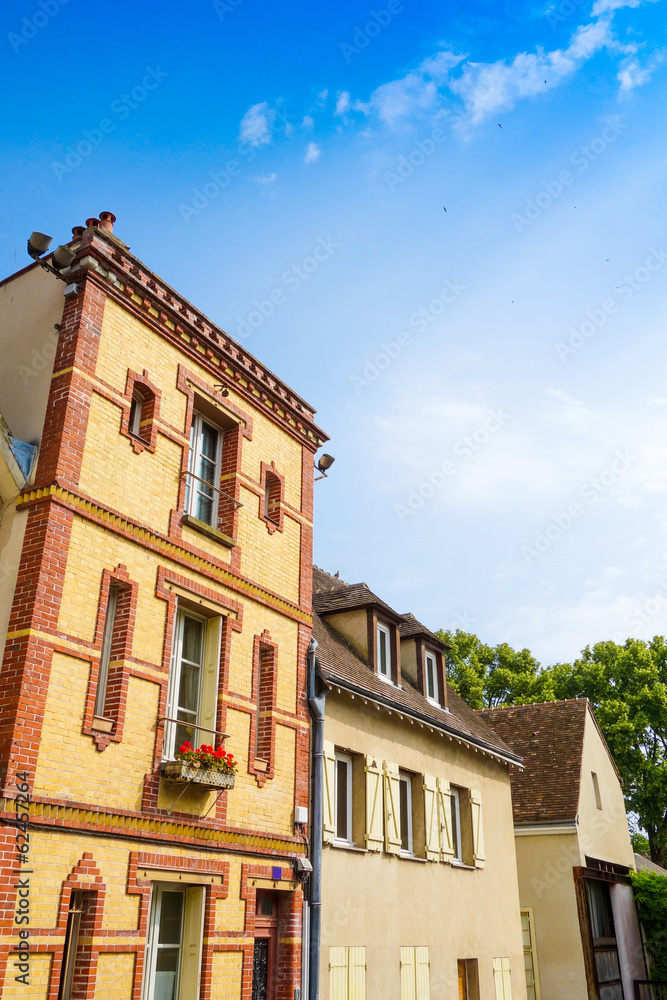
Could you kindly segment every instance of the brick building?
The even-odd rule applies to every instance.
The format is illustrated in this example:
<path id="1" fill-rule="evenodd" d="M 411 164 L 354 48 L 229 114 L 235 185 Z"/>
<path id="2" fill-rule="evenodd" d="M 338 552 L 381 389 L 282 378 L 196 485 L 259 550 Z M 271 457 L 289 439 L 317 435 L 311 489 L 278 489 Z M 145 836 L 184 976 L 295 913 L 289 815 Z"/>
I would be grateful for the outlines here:
<path id="1" fill-rule="evenodd" d="M 129 252 L 113 232 L 114 216 L 104 214 L 73 230 L 76 259 L 67 271 L 67 285 L 35 263 L 0 283 L 3 365 L 0 374 L 0 411 L 4 419 L 0 467 L 0 774 L 2 778 L 2 854 L 0 990 L 5 998 L 164 1000 L 258 996 L 293 1000 L 301 984 L 302 883 L 297 878 L 297 859 L 307 851 L 303 808 L 308 806 L 309 718 L 305 695 L 306 652 L 311 632 L 313 455 L 324 439 L 310 406 Z M 235 788 L 221 791 L 203 781 L 168 780 L 164 767 L 184 739 L 223 747 L 239 760 Z M 23 442 L 39 447 L 35 467 Z"/>

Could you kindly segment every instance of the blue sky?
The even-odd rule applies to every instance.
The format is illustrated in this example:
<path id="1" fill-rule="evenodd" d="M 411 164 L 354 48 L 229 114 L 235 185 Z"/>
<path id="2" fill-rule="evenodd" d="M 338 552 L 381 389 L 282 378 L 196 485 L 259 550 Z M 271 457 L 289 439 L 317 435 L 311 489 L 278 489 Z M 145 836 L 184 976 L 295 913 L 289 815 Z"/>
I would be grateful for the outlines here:
<path id="1" fill-rule="evenodd" d="M 255 0 L 103 6 L 76 0 L 13 0 L 0 12 L 4 106 L 0 159 L 0 261 L 3 275 L 26 263 L 25 235 L 37 228 L 64 241 L 73 226 L 104 209 L 117 214 L 116 232 L 134 252 L 316 406 L 337 464 L 316 489 L 316 562 L 351 582 L 364 580 L 400 611 L 410 610 L 431 628 L 460 626 L 490 641 L 529 647 L 546 663 L 573 658 L 586 643 L 667 632 L 667 411 L 665 309 L 667 262 L 664 114 L 667 105 L 665 5 L 661 0 L 447 4 L 417 0 L 270 5 Z M 271 315 L 268 300 L 277 289 L 282 293 Z"/>

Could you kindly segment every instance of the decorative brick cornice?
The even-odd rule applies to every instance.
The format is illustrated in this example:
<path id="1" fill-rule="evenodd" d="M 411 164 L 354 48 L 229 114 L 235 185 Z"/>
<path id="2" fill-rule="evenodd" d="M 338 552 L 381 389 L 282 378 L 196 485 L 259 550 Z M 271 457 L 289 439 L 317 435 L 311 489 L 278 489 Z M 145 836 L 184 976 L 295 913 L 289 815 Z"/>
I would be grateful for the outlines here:
<path id="1" fill-rule="evenodd" d="M 82 242 L 69 245 L 78 256 L 71 273 L 81 279 L 84 271 L 88 278 L 104 289 L 109 296 L 217 377 L 227 378 L 239 394 L 267 414 L 290 434 L 316 450 L 329 439 L 313 420 L 315 410 L 289 388 L 227 334 L 131 254 L 124 244 L 99 229 L 86 230 Z"/>

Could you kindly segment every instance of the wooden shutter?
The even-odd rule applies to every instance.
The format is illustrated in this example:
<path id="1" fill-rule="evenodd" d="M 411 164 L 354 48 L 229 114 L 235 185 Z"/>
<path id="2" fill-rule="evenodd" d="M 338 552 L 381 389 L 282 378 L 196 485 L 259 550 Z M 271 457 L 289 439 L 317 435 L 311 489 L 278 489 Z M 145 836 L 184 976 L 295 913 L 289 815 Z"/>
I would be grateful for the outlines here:
<path id="1" fill-rule="evenodd" d="M 180 979 L 179 1000 L 198 1000 L 200 993 L 201 963 L 202 951 L 205 895 L 206 891 L 205 886 L 194 886 L 186 890 Z"/>
<path id="2" fill-rule="evenodd" d="M 437 781 L 435 777 L 428 775 L 423 775 L 425 838 L 425 856 L 427 860 L 436 861 L 440 860 L 440 834 L 438 818 Z"/>
<path id="3" fill-rule="evenodd" d="M 451 862 L 454 857 L 454 846 L 452 824 L 451 795 L 450 783 L 444 779 L 438 778 L 437 783 L 438 817 L 440 832 L 440 857 L 443 862 Z"/>
<path id="4" fill-rule="evenodd" d="M 384 843 L 383 828 L 383 792 L 381 763 L 374 757 L 367 754 L 365 763 L 366 783 L 366 816 L 365 845 L 368 851 L 378 851 L 382 849 Z"/>
<path id="5" fill-rule="evenodd" d="M 411 947 L 401 947 L 400 952 L 401 995 L 401 1000 L 417 1000 L 416 993 L 415 958 L 415 948 Z"/>
<path id="6" fill-rule="evenodd" d="M 330 1000 L 349 1000 L 348 995 L 348 949 L 345 947 L 330 947 L 329 952 L 330 988 L 329 992 Z"/>
<path id="7" fill-rule="evenodd" d="M 510 962 L 509 957 L 502 957 L 502 972 L 504 992 L 504 1000 L 512 1000 L 511 977 Z"/>
<path id="8" fill-rule="evenodd" d="M 348 1000 L 365 1000 L 366 996 L 366 951 L 365 947 L 348 947 Z"/>
<path id="9" fill-rule="evenodd" d="M 508 957 L 493 958 L 493 971 L 496 1000 L 512 1000 L 510 961 Z"/>
<path id="10" fill-rule="evenodd" d="M 400 854 L 401 848 L 400 804 L 400 782 L 398 765 L 385 760 L 384 765 L 384 790 L 385 836 L 384 844 L 386 852 L 394 854 Z"/>
<path id="11" fill-rule="evenodd" d="M 415 954 L 416 1000 L 430 1000 L 430 970 L 429 951 L 428 947 L 415 947 Z"/>
<path id="12" fill-rule="evenodd" d="M 200 720 L 198 720 L 206 729 L 215 730 L 217 718 L 219 661 L 221 637 L 222 618 L 217 617 L 206 620 L 205 647 L 203 669 Z M 217 737 L 212 733 L 200 731 L 197 734 L 197 745 L 206 744 L 217 745 Z"/>
<path id="13" fill-rule="evenodd" d="M 473 849 L 474 866 L 482 870 L 485 866 L 485 854 L 483 828 L 482 805 L 481 793 L 475 790 L 471 790 L 470 795 Z"/>
<path id="14" fill-rule="evenodd" d="M 325 741 L 323 767 L 324 772 L 323 795 L 323 841 L 327 843 L 332 842 L 335 837 L 336 828 L 335 805 L 335 749 L 333 743 Z"/>

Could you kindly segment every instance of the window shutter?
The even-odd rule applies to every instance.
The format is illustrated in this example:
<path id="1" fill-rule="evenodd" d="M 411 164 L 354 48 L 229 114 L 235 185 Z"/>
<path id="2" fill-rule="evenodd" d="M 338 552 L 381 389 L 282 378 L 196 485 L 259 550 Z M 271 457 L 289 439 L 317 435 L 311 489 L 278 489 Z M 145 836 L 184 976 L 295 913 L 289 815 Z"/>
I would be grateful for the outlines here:
<path id="1" fill-rule="evenodd" d="M 473 846 L 473 856 L 475 868 L 483 869 L 485 866 L 485 858 L 481 793 L 475 790 L 471 790 L 470 795 L 472 828 Z"/>
<path id="2" fill-rule="evenodd" d="M 323 814 L 323 842 L 328 843 L 334 840 L 336 827 L 335 822 L 335 749 L 333 743 L 325 741 L 324 746 L 324 761 Z"/>
<path id="3" fill-rule="evenodd" d="M 348 952 L 348 1000 L 365 1000 L 366 996 L 366 951 L 365 947 L 349 947 Z"/>
<path id="4" fill-rule="evenodd" d="M 399 770 L 396 764 L 384 761 L 384 784 L 385 838 L 384 844 L 386 852 L 394 854 L 400 854 L 401 848 L 400 806 L 400 787 Z"/>
<path id="5" fill-rule="evenodd" d="M 504 1000 L 512 1000 L 511 977 L 510 962 L 509 957 L 502 957 L 502 972 L 504 992 Z"/>
<path id="6" fill-rule="evenodd" d="M 330 1000 L 349 1000 L 348 995 L 348 949 L 345 947 L 331 947 L 329 951 L 330 989 Z"/>
<path id="7" fill-rule="evenodd" d="M 428 947 L 415 947 L 415 954 L 416 997 L 416 1000 L 430 1000 L 430 970 L 429 951 Z"/>
<path id="8" fill-rule="evenodd" d="M 429 775 L 423 775 L 425 838 L 425 855 L 427 860 L 436 861 L 440 860 L 440 834 L 438 820 L 437 785 L 437 779 Z"/>
<path id="9" fill-rule="evenodd" d="M 218 699 L 218 681 L 222 618 L 216 617 L 208 620 L 206 624 L 204 666 L 202 682 L 201 711 L 200 723 L 205 727 L 212 730 L 216 729 Z M 199 731 L 197 735 L 197 744 L 206 743 L 216 745 L 217 738 L 214 734 Z"/>
<path id="10" fill-rule="evenodd" d="M 503 977 L 502 958 L 493 958 L 493 973 L 495 993 L 495 1000 L 504 1000 L 504 990 Z"/>
<path id="11" fill-rule="evenodd" d="M 440 857 L 443 862 L 451 862 L 454 856 L 454 846 L 452 824 L 451 799 L 450 783 L 444 779 L 438 778 L 437 783 L 438 819 L 440 831 Z"/>
<path id="12" fill-rule="evenodd" d="M 416 993 L 415 958 L 415 949 L 412 947 L 402 947 L 400 951 L 401 993 L 401 1000 L 417 1000 Z"/>
<path id="13" fill-rule="evenodd" d="M 205 886 L 195 886 L 187 889 L 185 903 L 179 996 L 179 1000 L 198 1000 L 200 993 L 201 963 L 203 935 L 205 893 Z"/>
<path id="14" fill-rule="evenodd" d="M 365 767 L 366 777 L 366 816 L 365 845 L 368 851 L 377 851 L 382 850 L 384 841 L 383 830 L 383 795 L 381 763 L 375 758 L 367 754 Z"/>

